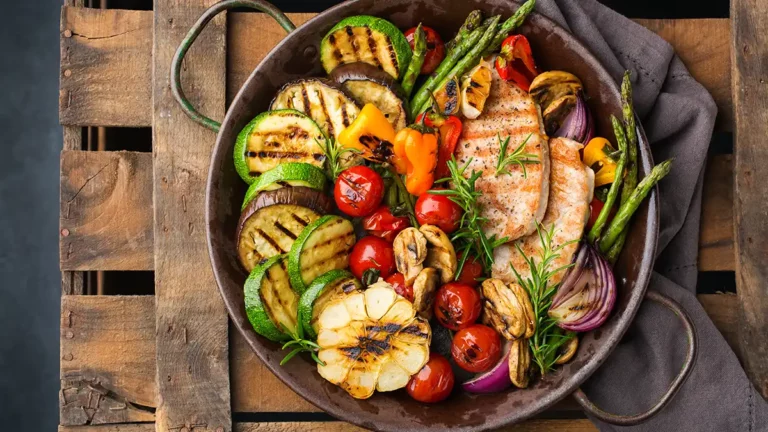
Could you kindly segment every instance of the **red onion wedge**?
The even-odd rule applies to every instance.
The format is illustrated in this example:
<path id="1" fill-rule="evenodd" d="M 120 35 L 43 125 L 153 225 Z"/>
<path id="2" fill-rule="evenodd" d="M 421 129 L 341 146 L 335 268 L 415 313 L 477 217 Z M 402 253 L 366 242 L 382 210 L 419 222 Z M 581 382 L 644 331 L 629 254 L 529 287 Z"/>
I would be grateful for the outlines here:
<path id="1" fill-rule="evenodd" d="M 472 379 L 463 383 L 462 387 L 465 391 L 479 394 L 500 392 L 512 386 L 509 375 L 509 353 L 511 344 L 508 340 L 503 347 L 503 354 L 497 364 L 492 367 L 489 371 L 478 374 Z"/>
<path id="2" fill-rule="evenodd" d="M 578 332 L 584 332 L 592 330 L 603 324 L 607 319 L 615 304 L 617 295 L 615 279 L 609 262 L 605 259 L 589 244 L 583 244 L 576 258 L 575 265 L 569 271 L 554 298 L 549 314 L 558 324 L 562 329 Z"/>
<path id="3" fill-rule="evenodd" d="M 574 107 L 564 120 L 561 126 L 553 136 L 568 138 L 586 145 L 594 136 L 594 121 L 590 111 L 584 99 L 583 93 L 579 92 L 576 98 L 576 103 Z"/>

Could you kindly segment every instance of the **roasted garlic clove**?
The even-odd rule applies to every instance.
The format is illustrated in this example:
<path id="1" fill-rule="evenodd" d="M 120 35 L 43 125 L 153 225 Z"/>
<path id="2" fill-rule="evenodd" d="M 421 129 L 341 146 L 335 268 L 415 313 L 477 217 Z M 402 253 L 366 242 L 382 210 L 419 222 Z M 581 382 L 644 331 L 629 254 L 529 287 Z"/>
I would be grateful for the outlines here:
<path id="1" fill-rule="evenodd" d="M 527 319 L 526 314 L 523 307 L 512 290 L 504 284 L 504 282 L 498 279 L 486 279 L 481 286 L 481 294 L 484 300 L 483 309 L 483 322 L 493 327 L 506 339 L 513 340 L 524 336 L 528 327 L 526 323 Z"/>
<path id="2" fill-rule="evenodd" d="M 428 251 L 425 266 L 434 268 L 439 272 L 440 278 L 443 284 L 453 281 L 458 264 L 455 250 L 447 234 L 438 227 L 433 225 L 422 225 L 420 231 L 425 237 L 428 243 Z"/>
<path id="3" fill-rule="evenodd" d="M 427 267 L 422 270 L 417 276 L 413 285 L 413 304 L 418 316 L 428 320 L 432 318 L 434 301 L 437 290 L 440 284 L 440 278 L 437 270 L 433 268 Z"/>
<path id="4" fill-rule="evenodd" d="M 399 233 L 396 237 L 393 244 L 394 248 L 396 265 L 397 269 L 404 277 L 406 285 L 412 285 L 416 278 L 423 268 L 423 264 L 427 256 L 427 239 L 417 228 L 409 227 Z"/>

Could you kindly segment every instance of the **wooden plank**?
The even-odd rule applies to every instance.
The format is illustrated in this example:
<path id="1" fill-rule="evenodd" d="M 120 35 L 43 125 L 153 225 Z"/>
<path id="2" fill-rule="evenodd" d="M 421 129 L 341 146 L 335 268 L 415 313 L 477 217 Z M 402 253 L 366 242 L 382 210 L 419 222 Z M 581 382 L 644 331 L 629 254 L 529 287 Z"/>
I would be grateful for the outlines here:
<path id="1" fill-rule="evenodd" d="M 700 271 L 734 271 L 735 265 L 733 237 L 733 155 L 718 155 L 709 158 L 705 173 L 704 181 L 698 263 Z"/>
<path id="2" fill-rule="evenodd" d="M 58 432 L 155 432 L 155 427 L 154 423 L 144 423 L 142 424 L 132 424 L 110 425 L 104 425 L 98 426 L 94 425 L 90 426 L 59 426 Z"/>
<path id="3" fill-rule="evenodd" d="M 75 150 L 64 150 L 61 155 L 60 263 L 62 270 L 149 270 L 153 269 L 152 186 L 152 157 L 151 153 L 127 152 L 95 152 Z"/>
<path id="4" fill-rule="evenodd" d="M 639 19 L 635 21 L 645 26 L 659 35 L 671 44 L 689 70 L 692 76 L 704 86 L 712 95 L 718 107 L 718 115 L 716 121 L 716 130 L 732 130 L 733 120 L 733 107 L 730 86 L 731 82 L 730 63 L 730 23 L 728 19 L 668 19 L 664 20 L 650 19 Z"/>
<path id="5" fill-rule="evenodd" d="M 59 397 L 60 423 L 64 425 L 76 425 L 154 421 L 155 389 L 154 383 L 147 385 L 149 380 L 154 381 L 155 359 L 153 350 L 155 327 L 151 318 L 154 314 L 154 298 L 150 296 L 134 297 L 110 296 L 75 296 L 62 296 L 61 306 L 60 358 L 61 362 L 61 388 Z"/>
<path id="6" fill-rule="evenodd" d="M 61 12 L 61 76 L 59 102 L 60 122 L 65 125 L 136 126 L 146 126 L 151 124 L 151 111 L 147 108 L 151 105 L 152 11 L 131 11 L 111 9 L 64 7 Z"/>
<path id="7" fill-rule="evenodd" d="M 153 113 L 155 281 L 156 303 L 156 350 L 159 402 L 156 427 L 157 432 L 178 431 L 183 428 L 198 431 L 231 431 L 230 389 L 228 355 L 228 317 L 213 277 L 205 243 L 205 186 L 214 134 L 189 120 L 171 95 L 169 78 L 172 56 L 187 32 L 206 8 L 214 4 L 217 0 L 168 0 L 154 3 Z M 225 102 L 226 16 L 220 15 L 211 21 L 186 56 L 181 78 L 188 97 L 202 112 L 217 119 L 223 118 Z"/>
<path id="8" fill-rule="evenodd" d="M 766 220 L 768 213 L 768 148 L 765 144 L 765 138 L 768 134 L 768 31 L 768 2 L 760 0 L 731 0 L 731 14 L 733 26 L 731 43 L 735 126 L 735 141 L 734 172 L 735 198 L 734 202 L 736 257 L 736 278 L 740 309 L 739 332 L 742 356 L 746 372 L 762 396 L 768 399 L 768 313 L 768 268 L 765 261 L 768 256 L 768 224 Z"/>

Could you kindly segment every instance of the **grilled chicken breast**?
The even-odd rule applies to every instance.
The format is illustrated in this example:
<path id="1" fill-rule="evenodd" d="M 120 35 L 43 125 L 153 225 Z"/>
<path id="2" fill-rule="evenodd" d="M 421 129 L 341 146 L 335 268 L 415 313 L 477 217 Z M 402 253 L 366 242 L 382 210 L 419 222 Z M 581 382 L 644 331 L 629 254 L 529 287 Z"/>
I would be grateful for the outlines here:
<path id="1" fill-rule="evenodd" d="M 484 194 L 477 200 L 482 207 L 482 216 L 487 218 L 486 234 L 514 240 L 534 232 L 537 224 L 544 217 L 548 198 L 550 161 L 547 138 L 543 130 L 543 122 L 538 108 L 529 94 L 518 87 L 501 79 L 494 70 L 491 94 L 486 102 L 483 114 L 476 119 L 465 119 L 463 131 L 455 153 L 460 166 L 471 160 L 465 175 L 469 176 L 473 170 L 483 172 L 475 187 Z M 538 163 L 525 164 L 526 176 L 522 167 L 517 164 L 511 164 L 506 167 L 510 174 L 495 174 L 500 152 L 499 136 L 502 140 L 510 137 L 506 155 L 510 154 L 528 138 L 523 152 L 534 155 Z"/>
<path id="2" fill-rule="evenodd" d="M 542 229 L 549 230 L 554 224 L 553 249 L 571 240 L 581 238 L 589 216 L 589 204 L 592 199 L 594 184 L 594 172 L 582 163 L 579 152 L 582 147 L 580 143 L 564 138 L 554 138 L 549 141 L 550 147 L 551 166 L 549 200 L 545 217 L 542 223 Z M 510 265 L 525 279 L 531 276 L 530 268 L 515 247 L 515 243 L 507 243 L 495 249 L 492 276 L 508 283 L 517 281 Z M 541 241 L 537 233 L 535 232 L 517 241 L 526 256 L 533 257 L 540 263 Z M 559 253 L 559 257 L 551 262 L 552 269 L 571 263 L 579 245 L 575 242 L 564 247 Z M 552 277 L 549 284 L 555 284 L 561 281 L 565 272 L 561 271 Z"/>

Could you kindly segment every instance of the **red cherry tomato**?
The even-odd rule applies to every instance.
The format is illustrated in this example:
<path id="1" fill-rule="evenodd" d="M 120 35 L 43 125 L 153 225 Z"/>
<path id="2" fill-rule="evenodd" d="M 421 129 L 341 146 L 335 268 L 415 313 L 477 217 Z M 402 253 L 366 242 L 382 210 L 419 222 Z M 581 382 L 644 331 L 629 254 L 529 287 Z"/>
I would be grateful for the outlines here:
<path id="1" fill-rule="evenodd" d="M 335 201 L 339 209 L 347 215 L 355 217 L 362 217 L 370 214 L 380 205 L 384 192 L 384 184 L 380 175 L 370 168 L 361 165 L 352 167 L 342 171 L 335 183 L 334 192 Z"/>
<path id="2" fill-rule="evenodd" d="M 410 222 L 408 218 L 404 216 L 399 217 L 393 216 L 390 209 L 387 205 L 382 205 L 376 210 L 362 221 L 362 227 L 372 235 L 383 238 L 388 241 L 392 242 L 398 233 L 404 229 L 410 226 Z"/>
<path id="3" fill-rule="evenodd" d="M 466 284 L 475 288 L 480 285 L 480 281 L 477 279 L 482 277 L 484 272 L 483 266 L 479 261 L 475 259 L 469 258 L 465 263 L 459 276 L 457 282 L 461 283 Z"/>
<path id="4" fill-rule="evenodd" d="M 444 285 L 438 290 L 434 304 L 434 310 L 435 316 L 440 324 L 449 329 L 456 331 L 474 324 L 479 317 L 481 312 L 481 297 L 477 290 L 471 286 L 463 283 L 452 282 Z"/>
<path id="5" fill-rule="evenodd" d="M 432 352 L 426 365 L 416 374 L 412 376 L 406 388 L 409 395 L 414 399 L 420 402 L 429 403 L 433 403 L 441 401 L 447 398 L 451 392 L 455 381 L 453 371 L 449 362 L 446 358 L 439 354 Z"/>
<path id="6" fill-rule="evenodd" d="M 586 229 L 590 230 L 596 221 L 599 214 L 602 210 L 605 204 L 596 197 L 594 197 L 590 204 L 590 217 Z M 612 220 L 615 215 L 616 211 L 616 206 L 609 212 L 608 223 Z"/>
<path id="7" fill-rule="evenodd" d="M 420 225 L 427 224 L 436 225 L 448 235 L 458 229 L 462 214 L 461 206 L 450 200 L 447 196 L 424 193 L 418 197 L 415 206 L 415 216 Z"/>
<path id="8" fill-rule="evenodd" d="M 421 25 L 426 37 L 427 49 L 424 62 L 421 69 L 421 74 L 431 74 L 439 65 L 445 57 L 445 46 L 439 34 L 434 29 Z M 412 50 L 414 47 L 414 40 L 416 28 L 415 26 L 404 33 Z"/>
<path id="9" fill-rule="evenodd" d="M 459 330 L 454 336 L 451 351 L 452 357 L 458 366 L 467 371 L 476 373 L 483 372 L 488 370 L 497 363 L 501 356 L 501 340 L 498 333 L 493 329 L 487 326 L 480 324 L 475 324 L 466 328 Z"/>
<path id="10" fill-rule="evenodd" d="M 386 279 L 394 273 L 396 268 L 395 264 L 394 251 L 392 244 L 383 239 L 373 236 L 366 236 L 361 239 L 354 245 L 349 257 L 350 265 L 350 270 L 358 279 L 362 280 L 363 274 L 367 269 L 377 269 L 380 273 L 380 277 Z"/>
<path id="11" fill-rule="evenodd" d="M 414 298 L 413 295 L 413 286 L 406 286 L 405 281 L 403 274 L 399 273 L 395 273 L 384 280 L 392 286 L 396 293 L 400 295 L 413 303 Z"/>

